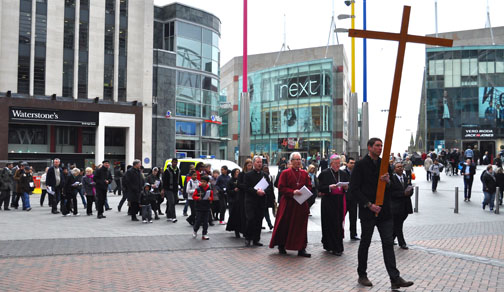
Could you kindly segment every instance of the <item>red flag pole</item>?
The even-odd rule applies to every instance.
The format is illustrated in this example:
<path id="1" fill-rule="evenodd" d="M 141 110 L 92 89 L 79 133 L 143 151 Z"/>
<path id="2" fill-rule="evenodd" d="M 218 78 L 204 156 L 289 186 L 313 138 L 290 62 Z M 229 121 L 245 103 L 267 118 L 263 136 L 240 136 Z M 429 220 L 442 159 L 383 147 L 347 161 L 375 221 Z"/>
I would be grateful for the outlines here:
<path id="1" fill-rule="evenodd" d="M 246 92 L 248 91 L 247 86 L 248 88 L 247 81 L 248 80 L 247 73 L 247 22 L 247 0 L 244 0 L 244 4 L 243 29 L 243 81 L 242 92 Z"/>

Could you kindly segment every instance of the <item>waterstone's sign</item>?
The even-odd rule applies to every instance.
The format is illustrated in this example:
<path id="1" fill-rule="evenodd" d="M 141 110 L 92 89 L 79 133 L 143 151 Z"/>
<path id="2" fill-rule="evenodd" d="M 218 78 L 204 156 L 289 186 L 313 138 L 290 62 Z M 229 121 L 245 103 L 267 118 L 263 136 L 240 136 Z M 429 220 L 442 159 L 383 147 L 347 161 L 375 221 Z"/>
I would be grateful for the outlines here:
<path id="1" fill-rule="evenodd" d="M 292 98 L 308 97 L 313 96 L 320 96 L 321 90 L 320 75 L 312 75 L 310 76 L 302 76 L 296 77 L 289 79 L 284 79 L 280 81 L 280 84 L 276 85 L 276 89 L 275 91 L 277 99 Z"/>
<path id="2" fill-rule="evenodd" d="M 99 118 L 98 112 L 76 111 L 54 110 L 11 107 L 9 109 L 9 121 L 27 124 L 39 124 L 68 125 L 91 126 L 97 126 Z"/>
<path id="3" fill-rule="evenodd" d="M 462 128 L 462 137 L 465 138 L 494 138 L 494 130 L 492 129 L 471 128 L 470 128 Z"/>

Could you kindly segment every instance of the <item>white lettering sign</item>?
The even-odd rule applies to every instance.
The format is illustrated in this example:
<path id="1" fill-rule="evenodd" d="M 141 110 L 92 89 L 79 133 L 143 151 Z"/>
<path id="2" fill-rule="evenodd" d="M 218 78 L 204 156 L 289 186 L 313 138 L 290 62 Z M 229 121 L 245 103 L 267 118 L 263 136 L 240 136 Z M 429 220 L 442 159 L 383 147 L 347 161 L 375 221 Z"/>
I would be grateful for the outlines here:
<path id="1" fill-rule="evenodd" d="M 283 91 L 285 87 L 286 92 L 288 92 L 288 97 L 298 97 L 303 95 L 304 94 L 307 96 L 312 96 L 317 94 L 317 92 L 312 90 L 315 88 L 318 81 L 314 80 L 311 81 L 307 80 L 306 82 L 302 83 L 301 82 L 297 83 L 291 83 L 290 85 L 286 85 L 286 84 L 280 86 L 280 98 L 283 98 Z"/>

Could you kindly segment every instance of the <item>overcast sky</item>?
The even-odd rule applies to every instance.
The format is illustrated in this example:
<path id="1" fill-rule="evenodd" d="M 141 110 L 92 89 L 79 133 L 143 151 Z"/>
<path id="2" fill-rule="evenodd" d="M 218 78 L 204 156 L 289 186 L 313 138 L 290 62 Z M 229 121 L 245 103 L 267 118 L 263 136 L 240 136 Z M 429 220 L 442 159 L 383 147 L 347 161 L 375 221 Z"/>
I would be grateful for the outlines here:
<path id="1" fill-rule="evenodd" d="M 297 49 L 327 45 L 331 21 L 333 3 L 336 16 L 340 14 L 350 14 L 350 8 L 345 5 L 343 0 L 248 0 L 248 54 L 254 54 L 278 51 L 282 47 L 284 31 L 284 13 L 286 21 L 286 42 L 290 49 Z M 375 40 L 368 40 L 368 99 L 370 111 L 370 136 L 377 136 L 384 139 L 388 113 L 380 111 L 389 107 L 398 44 L 394 42 Z M 415 136 L 417 126 L 423 74 L 425 63 L 425 46 L 418 44 L 407 44 L 397 116 L 401 117 L 396 122 L 392 152 L 402 152 L 408 147 L 411 133 Z M 435 0 L 368 0 L 367 5 L 367 30 L 399 32 L 404 4 L 411 6 L 409 33 L 419 35 L 435 33 Z M 233 57 L 242 55 L 243 19 L 243 0 L 178 0 L 178 2 L 204 10 L 213 14 L 221 20 L 221 67 Z M 438 0 L 438 31 L 443 32 L 476 29 L 485 27 L 487 16 L 487 0 Z M 504 26 L 504 18 L 500 15 L 504 10 L 504 0 L 488 0 L 492 27 Z M 362 39 L 356 39 L 356 90 L 361 104 L 362 99 Z M 355 6 L 356 21 L 354 26 L 361 30 L 363 25 L 362 12 L 362 0 L 357 0 Z M 340 44 L 344 44 L 350 67 L 351 50 L 349 38 L 343 33 L 338 34 Z M 350 19 L 336 21 L 337 27 L 349 28 L 351 24 Z M 175 2 L 169 0 L 154 0 L 155 5 L 163 5 Z"/>

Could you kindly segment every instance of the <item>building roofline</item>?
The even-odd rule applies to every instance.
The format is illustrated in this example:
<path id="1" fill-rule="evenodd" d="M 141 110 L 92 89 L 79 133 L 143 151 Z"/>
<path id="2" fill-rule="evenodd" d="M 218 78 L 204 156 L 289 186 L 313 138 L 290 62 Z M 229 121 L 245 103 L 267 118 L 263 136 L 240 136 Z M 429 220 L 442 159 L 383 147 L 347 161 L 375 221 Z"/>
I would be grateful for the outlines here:
<path id="1" fill-rule="evenodd" d="M 212 13 L 205 10 L 188 5 L 183 3 L 177 2 L 173 2 L 169 4 L 167 4 L 162 6 L 154 5 L 155 7 L 162 8 L 173 5 L 179 5 L 183 6 L 196 10 L 206 13 L 214 17 L 222 24 L 222 22 L 219 17 L 218 17 Z"/>

